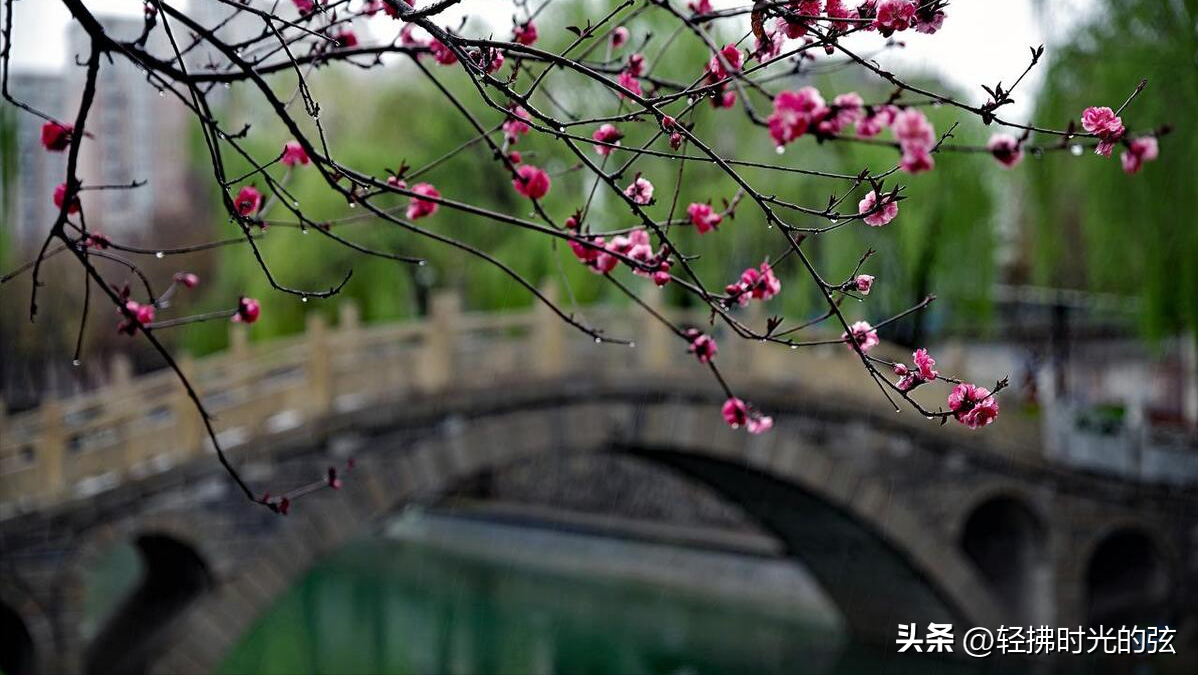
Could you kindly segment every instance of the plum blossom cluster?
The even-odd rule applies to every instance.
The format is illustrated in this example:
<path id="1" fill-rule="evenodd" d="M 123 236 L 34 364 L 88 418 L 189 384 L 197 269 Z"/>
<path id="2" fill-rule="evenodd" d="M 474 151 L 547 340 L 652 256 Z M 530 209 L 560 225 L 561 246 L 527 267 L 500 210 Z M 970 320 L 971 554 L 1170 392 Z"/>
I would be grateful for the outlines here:
<path id="1" fill-rule="evenodd" d="M 1107 158 L 1119 147 L 1122 170 L 1135 174 L 1160 155 L 1159 132 L 1128 131 L 1125 108 L 1089 107 L 1063 130 L 1001 117 L 1011 89 L 987 88 L 995 99 L 981 108 L 911 85 L 882 65 L 887 51 L 938 32 L 946 19 L 946 0 L 788 0 L 717 7 L 708 0 L 590 5 L 574 25 L 554 25 L 545 17 L 569 15 L 543 11 L 556 0 L 514 3 L 509 30 L 448 21 L 442 12 L 458 3 L 408 0 L 294 1 L 268 11 L 248 3 L 222 3 L 223 9 L 262 29 L 234 45 L 199 16 L 166 3 L 146 5 L 144 38 L 124 43 L 100 30 L 86 3 L 66 3 L 94 47 L 85 62 L 87 91 L 110 71 L 110 60 L 130 60 L 162 95 L 193 111 L 212 111 L 210 94 L 225 85 L 261 102 L 271 123 L 240 126 L 218 114 L 196 113 L 225 210 L 243 237 L 217 244 L 250 247 L 273 291 L 269 301 L 331 297 L 345 285 L 293 288 L 278 281 L 256 239 L 285 227 L 318 234 L 314 239 L 403 265 L 423 260 L 364 245 L 345 224 L 395 226 L 412 240 L 446 245 L 511 277 L 574 328 L 599 342 L 618 342 L 542 294 L 504 258 L 510 251 L 486 249 L 495 238 L 475 234 L 475 220 L 535 233 L 567 245 L 576 261 L 644 306 L 653 320 L 665 322 L 699 365 L 711 371 L 725 395 L 720 414 L 728 426 L 755 434 L 770 430 L 774 420 L 733 392 L 734 377 L 720 373 L 715 335 L 728 335 L 793 348 L 814 344 L 843 344 L 886 395 L 905 400 L 926 415 L 980 429 L 996 420 L 1001 382 L 990 390 L 942 375 L 926 349 L 913 352 L 910 366 L 882 361 L 878 330 L 903 315 L 854 321 L 840 308 L 845 299 L 877 301 L 866 253 L 848 276 L 824 276 L 808 242 L 857 219 L 876 229 L 895 223 L 903 200 L 920 194 L 895 180 L 914 180 L 957 152 L 986 152 L 1004 169 L 1082 139 Z M 456 117 L 470 133 L 423 166 L 408 166 L 405 147 L 389 148 L 403 162 L 394 170 L 357 169 L 341 154 L 308 81 L 335 67 L 370 69 L 406 60 L 417 67 L 394 71 L 409 87 L 423 86 L 440 98 L 437 113 Z M 170 289 L 158 297 L 136 297 L 89 261 L 103 256 L 127 264 L 131 249 L 86 226 L 87 210 L 98 207 L 85 190 L 123 186 L 84 185 L 76 176 L 76 154 L 88 152 L 90 98 L 84 95 L 69 124 L 21 102 L 42 121 L 39 139 L 47 152 L 67 153 L 68 169 L 51 197 L 58 210 L 49 232 L 111 299 L 123 334 L 153 336 L 154 331 L 187 322 L 215 319 L 254 324 L 268 307 L 253 297 L 241 296 L 231 310 L 169 319 L 170 294 L 200 286 L 195 273 L 175 271 Z M 799 144 L 869 144 L 894 151 L 894 166 L 839 173 L 806 166 L 807 152 L 771 164 L 743 154 Z M 754 265 L 715 272 L 681 244 L 697 239 L 739 251 L 744 227 L 772 229 L 778 249 L 754 250 L 741 259 Z M 770 316 L 761 327 L 742 307 L 772 300 L 782 292 L 786 288 L 818 297 L 826 310 L 815 319 Z M 830 188 L 827 204 L 797 204 L 754 187 L 759 171 L 775 171 Z M 710 310 L 711 327 L 681 327 L 641 299 L 668 284 L 672 293 Z M 993 130 L 984 146 L 952 142 L 954 125 L 940 135 L 925 112 L 929 105 L 953 109 Z M 357 211 L 315 221 L 288 182 L 305 172 L 304 189 L 328 190 Z M 810 62 L 852 67 L 860 74 L 858 91 L 824 92 L 812 84 Z M 717 140 L 722 118 L 741 113 L 759 130 L 758 140 L 733 147 Z M 444 172 L 467 165 L 499 189 L 452 194 Z M 909 394 L 937 379 L 954 385 L 943 409 L 926 412 Z M 285 514 L 304 489 L 262 496 L 229 471 L 253 501 Z M 700 163 L 737 186 L 734 198 L 690 177 Z M 675 31 L 643 30 L 636 20 L 675 21 Z M 174 50 L 166 36 L 169 26 L 196 44 Z M 741 200 L 756 211 L 734 228 L 729 225 Z M 287 135 L 259 146 L 263 128 L 286 128 Z M 336 489 L 342 480 L 332 468 L 314 487 Z M 462 228 L 428 227 L 447 215 L 462 216 Z M 215 60 L 198 70 L 186 55 L 202 51 Z M 734 39 L 747 13 L 754 41 Z M 619 280 L 624 273 L 647 280 L 633 290 Z M 794 339 L 800 330 L 826 331 L 818 340 Z M 878 51 L 857 53 L 856 39 L 873 42 Z M 419 113 L 399 111 L 400 124 L 419 119 Z M 878 370 L 879 362 L 893 367 L 897 380 Z M 379 22 L 394 26 L 382 40 Z M 549 249 L 528 246 L 521 256 Z"/>

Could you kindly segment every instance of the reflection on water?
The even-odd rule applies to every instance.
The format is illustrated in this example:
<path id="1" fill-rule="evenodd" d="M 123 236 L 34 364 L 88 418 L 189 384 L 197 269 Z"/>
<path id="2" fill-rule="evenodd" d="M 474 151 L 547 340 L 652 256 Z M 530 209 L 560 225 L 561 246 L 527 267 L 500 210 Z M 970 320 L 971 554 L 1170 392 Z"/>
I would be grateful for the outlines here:
<path id="1" fill-rule="evenodd" d="M 381 540 L 356 543 L 316 568 L 278 603 L 224 660 L 222 673 L 695 673 L 750 673 L 969 672 L 957 662 L 929 662 L 846 644 L 842 637 L 802 620 L 757 608 L 634 583 L 570 577 L 473 558 L 413 543 Z"/>

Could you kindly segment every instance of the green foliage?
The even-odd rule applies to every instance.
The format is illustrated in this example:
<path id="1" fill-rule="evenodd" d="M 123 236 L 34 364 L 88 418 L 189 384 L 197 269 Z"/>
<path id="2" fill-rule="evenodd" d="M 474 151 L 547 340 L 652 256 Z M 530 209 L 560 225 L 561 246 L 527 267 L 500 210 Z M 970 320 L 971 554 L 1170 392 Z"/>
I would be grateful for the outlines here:
<path id="1" fill-rule="evenodd" d="M 1041 283 L 1137 295 L 1142 298 L 1143 326 L 1150 336 L 1198 328 L 1198 230 L 1194 214 L 1198 212 L 1198 180 L 1195 176 L 1195 159 L 1198 155 L 1198 38 L 1198 0 L 1104 0 L 1092 9 L 1093 23 L 1078 29 L 1069 44 L 1049 52 L 1050 64 L 1036 117 L 1051 125 L 1079 118 L 1085 106 L 1120 106 L 1142 77 L 1149 80 L 1148 88 L 1121 114 L 1131 136 L 1149 133 L 1157 123 L 1171 124 L 1173 132 L 1161 139 L 1160 159 L 1147 163 L 1137 176 L 1123 174 L 1117 158 L 1076 157 L 1057 152 L 1034 164 L 1029 172 L 1027 217 L 1034 243 L 1036 279 Z"/>

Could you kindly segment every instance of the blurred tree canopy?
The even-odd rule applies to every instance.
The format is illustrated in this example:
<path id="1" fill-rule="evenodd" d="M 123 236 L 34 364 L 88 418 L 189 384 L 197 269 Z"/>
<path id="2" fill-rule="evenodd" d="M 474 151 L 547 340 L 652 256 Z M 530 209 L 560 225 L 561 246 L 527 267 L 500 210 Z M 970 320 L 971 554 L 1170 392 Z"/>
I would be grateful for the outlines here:
<path id="1" fill-rule="evenodd" d="M 989 157 L 954 153 L 942 156 L 935 171 L 915 177 L 897 173 L 887 185 L 907 185 L 898 220 L 886 228 L 870 228 L 859 222 L 805 243 L 828 279 L 846 278 L 867 247 L 879 251 L 864 270 L 879 277 L 868 303 L 849 310 L 850 317 L 879 321 L 936 292 L 940 299 L 931 309 L 889 329 L 889 338 L 918 342 L 929 327 L 978 323 L 987 317 L 989 289 L 994 280 L 991 174 L 998 171 Z M 335 230 L 341 235 L 376 249 L 428 258 L 422 268 L 359 255 L 313 232 L 271 227 L 261 244 L 272 270 L 284 284 L 319 289 L 334 285 L 350 267 L 355 273 L 342 295 L 359 304 L 367 321 L 410 317 L 422 311 L 429 287 L 460 289 L 469 308 L 494 310 L 531 305 L 531 296 L 499 269 L 469 255 L 368 217 Z M 409 62 L 396 62 L 384 70 L 366 73 L 319 71 L 312 80 L 331 148 L 345 164 L 372 169 L 379 177 L 404 163 L 419 168 L 476 135 L 471 125 Z M 498 257 L 530 280 L 556 279 L 568 301 L 624 300 L 574 259 L 567 247 L 546 237 L 443 208 L 418 225 L 468 242 Z M 721 111 L 701 102 L 694 118 L 698 132 L 726 157 L 855 174 L 866 168 L 882 171 L 898 162 L 894 149 L 841 142 L 820 144 L 805 138 L 779 157 L 765 129 L 753 125 L 740 107 Z M 747 199 L 716 233 L 700 237 L 690 228 L 677 236 L 685 251 L 701 255 L 694 265 L 711 288 L 722 288 L 745 268 L 785 252 L 785 243 Z M 301 301 L 272 291 L 248 251 L 239 246 L 220 251 L 204 308 L 228 307 L 240 292 L 265 300 L 263 318 L 253 329 L 256 339 L 301 330 L 305 311 L 335 313 L 335 301 Z M 532 215 L 484 144 L 478 143 L 418 179 L 434 183 L 446 198 L 458 197 L 511 214 Z M 592 188 L 574 158 L 534 131 L 517 144 L 526 162 L 547 168 L 554 186 L 543 204 L 560 218 L 585 205 Z M 576 74 L 557 72 L 534 104 L 589 115 L 619 107 L 615 94 Z M 746 167 L 742 174 L 767 194 L 808 206 L 821 206 L 848 183 Z M 791 89 L 814 83 L 828 98 L 855 89 L 870 102 L 884 101 L 890 90 L 853 72 L 808 65 L 779 83 Z M 686 33 L 675 36 L 664 55 L 654 47 L 646 53 L 655 75 L 678 82 L 696 78 L 710 55 L 698 38 Z M 736 195 L 736 185 L 712 164 L 685 162 L 675 217 L 684 217 L 687 203 L 711 199 L 718 208 Z M 657 186 L 657 203 L 648 212 L 662 221 L 669 216 L 680 168 L 674 159 L 642 157 L 620 181 L 625 185 L 640 171 Z M 784 285 L 791 287 L 766 311 L 797 317 L 821 311 L 815 288 L 793 260 L 778 269 Z M 307 212 L 332 219 L 352 214 L 343 199 L 327 191 L 312 171 L 297 167 L 291 186 Z M 251 136 L 261 157 L 272 157 L 288 139 L 281 129 L 270 129 L 234 92 L 224 117 L 230 129 L 255 121 Z M 478 96 L 460 68 L 427 64 L 434 77 L 472 106 L 484 127 L 497 128 L 504 115 L 472 104 Z M 604 209 L 612 197 L 599 187 L 586 221 L 597 231 L 633 226 L 626 211 Z M 222 322 L 187 327 L 185 344 L 195 354 L 222 347 L 227 329 Z M 628 47 L 614 54 L 598 47 L 592 60 L 624 60 L 650 31 L 668 29 L 648 12 L 637 18 Z M 601 14 L 595 3 L 573 3 L 556 10 L 572 15 L 545 19 L 543 26 L 580 25 Z M 950 109 L 927 109 L 939 132 L 960 117 Z M 540 46 L 559 49 L 575 36 L 563 30 L 557 35 L 542 31 Z M 643 125 L 626 125 L 624 145 L 640 145 L 649 139 Z M 826 226 L 813 217 L 783 210 L 782 215 L 798 226 Z M 956 142 L 984 142 L 983 129 L 957 130 Z M 281 77 L 274 81 L 284 99 L 292 94 L 293 78 Z M 867 189 L 858 189 L 841 208 L 852 212 Z M 752 103 L 766 115 L 771 102 L 756 94 Z M 607 161 L 608 168 L 630 156 L 617 150 Z M 665 289 L 671 302 L 687 302 L 684 293 Z M 235 225 L 222 223 L 220 236 L 236 236 Z M 743 34 L 717 35 L 718 42 L 736 42 Z M 250 168 L 231 163 L 230 176 Z M 271 216 L 286 219 L 286 211 L 276 206 Z M 669 151 L 663 137 L 652 147 Z M 196 162 L 207 162 L 197 143 Z M 589 136 L 593 128 L 580 126 L 575 131 Z"/>
<path id="2" fill-rule="evenodd" d="M 1097 0 L 1089 12 L 1094 21 L 1078 27 L 1067 43 L 1051 50 L 1046 80 L 1035 116 L 1051 125 L 1078 118 L 1086 105 L 1118 107 L 1142 78 L 1148 78 L 1148 89 L 1121 113 L 1130 137 L 1151 132 L 1153 123 L 1170 123 L 1173 132 L 1161 139 L 1159 160 L 1145 164 L 1139 175 L 1125 176 L 1116 157 L 1107 160 L 1056 153 L 1032 163 L 1027 175 L 1028 200 L 1024 208 L 1035 282 L 1053 286 L 1079 288 L 1135 295 L 1142 299 L 1143 327 L 1153 337 L 1198 328 L 1198 176 L 1198 128 L 1198 0 Z"/>

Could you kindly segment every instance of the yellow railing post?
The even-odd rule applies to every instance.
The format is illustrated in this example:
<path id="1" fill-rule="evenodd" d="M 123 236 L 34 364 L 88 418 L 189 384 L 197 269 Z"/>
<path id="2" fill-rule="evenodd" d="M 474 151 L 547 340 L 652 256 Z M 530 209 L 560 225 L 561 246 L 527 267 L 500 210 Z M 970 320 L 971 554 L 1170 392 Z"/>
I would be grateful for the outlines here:
<path id="1" fill-rule="evenodd" d="M 327 413 L 331 408 L 332 401 L 331 364 L 326 324 L 323 316 L 317 313 L 312 313 L 307 316 L 306 327 L 306 338 L 308 357 L 305 367 L 306 375 L 307 398 L 310 406 L 309 411 L 314 417 Z"/>
<path id="2" fill-rule="evenodd" d="M 430 315 L 424 323 L 424 337 L 419 369 L 419 383 L 425 389 L 436 389 L 446 386 L 453 378 L 453 356 L 455 349 L 461 304 L 460 296 L 454 291 L 445 290 L 434 293 L 430 303 Z"/>
<path id="3" fill-rule="evenodd" d="M 533 311 L 534 320 L 531 338 L 533 342 L 534 370 L 538 376 L 550 377 L 561 374 L 565 369 L 567 359 L 565 325 L 561 318 L 548 306 L 543 302 L 537 301 Z M 541 292 L 549 302 L 556 304 L 560 298 L 557 286 L 550 281 L 542 286 Z"/>
<path id="4" fill-rule="evenodd" d="M 664 371 L 669 365 L 671 360 L 670 349 L 675 338 L 670 328 L 654 317 L 646 317 L 643 346 L 638 344 L 638 349 L 641 353 L 642 364 L 651 371 Z M 668 311 L 663 300 L 663 291 L 655 287 L 647 287 L 641 296 L 645 303 L 654 311 L 663 315 Z"/>
<path id="5" fill-rule="evenodd" d="M 202 453 L 204 438 L 206 434 L 200 412 L 190 397 L 183 383 L 179 380 L 174 405 L 175 431 L 173 436 L 177 442 L 179 458 L 183 458 Z M 177 364 L 193 386 L 199 388 L 195 378 L 195 362 L 189 354 L 183 353 L 176 358 Z"/>
<path id="6" fill-rule="evenodd" d="M 57 401 L 50 400 L 42 403 L 39 411 L 41 432 L 36 443 L 36 457 L 43 467 L 43 482 L 41 496 L 48 502 L 54 501 L 65 488 L 64 480 L 65 442 L 63 412 L 61 404 Z"/>

